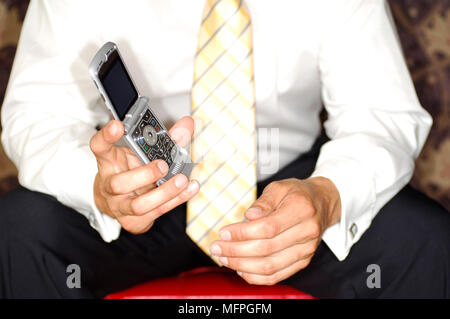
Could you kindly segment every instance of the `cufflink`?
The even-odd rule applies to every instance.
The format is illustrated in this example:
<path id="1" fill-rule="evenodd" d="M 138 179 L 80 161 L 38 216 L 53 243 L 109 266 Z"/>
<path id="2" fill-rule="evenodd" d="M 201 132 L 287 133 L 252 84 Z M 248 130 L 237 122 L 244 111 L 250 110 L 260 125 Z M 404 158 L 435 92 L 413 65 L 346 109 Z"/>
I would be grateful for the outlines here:
<path id="1" fill-rule="evenodd" d="M 352 236 L 352 240 L 355 237 L 358 231 L 358 228 L 356 224 L 354 223 L 353 223 L 350 228 L 350 232 Z"/>
<path id="2" fill-rule="evenodd" d="M 94 228 L 94 229 L 98 229 L 98 223 L 96 219 L 94 214 L 93 213 L 89 213 L 88 218 L 90 226 Z"/>

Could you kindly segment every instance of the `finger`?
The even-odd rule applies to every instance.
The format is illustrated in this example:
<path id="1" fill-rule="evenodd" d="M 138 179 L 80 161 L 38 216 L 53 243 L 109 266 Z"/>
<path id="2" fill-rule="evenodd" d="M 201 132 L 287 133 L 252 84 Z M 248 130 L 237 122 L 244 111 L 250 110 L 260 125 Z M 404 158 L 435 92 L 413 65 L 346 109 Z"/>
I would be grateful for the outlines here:
<path id="1" fill-rule="evenodd" d="M 228 225 L 222 228 L 219 233 L 221 239 L 226 240 L 236 241 L 258 239 L 268 239 L 274 237 L 309 217 L 313 216 L 315 212 L 314 209 L 306 199 L 302 195 L 296 194 L 294 195 L 288 194 L 280 200 L 279 198 L 269 198 L 263 194 L 251 207 L 259 206 L 265 212 L 275 207 L 274 211 L 269 213 L 265 216 L 257 219 Z"/>
<path id="2" fill-rule="evenodd" d="M 300 214 L 292 213 L 285 209 L 280 209 L 258 219 L 245 222 L 241 222 L 225 226 L 220 230 L 219 234 L 222 240 L 240 241 L 260 239 L 268 239 L 273 238 L 301 221 L 301 217 Z"/>
<path id="3" fill-rule="evenodd" d="M 175 197 L 161 205 L 153 210 L 148 214 L 143 216 L 151 215 L 155 219 L 170 211 L 176 207 L 184 203 L 193 197 L 198 193 L 200 184 L 197 180 L 192 180 L 184 190 Z"/>
<path id="4" fill-rule="evenodd" d="M 282 199 L 277 196 L 277 192 L 274 189 L 273 184 L 269 184 L 264 190 L 260 197 L 256 200 L 246 212 L 245 215 L 247 219 L 252 220 L 266 216 L 274 211 L 277 207 Z"/>
<path id="5" fill-rule="evenodd" d="M 184 147 L 189 144 L 190 141 L 194 131 L 194 122 L 192 118 L 187 116 L 181 119 L 175 123 L 171 129 L 169 130 L 169 134 L 170 134 L 175 143 L 183 147 Z"/>
<path id="6" fill-rule="evenodd" d="M 252 257 L 248 258 L 232 257 L 220 257 L 219 259 L 222 264 L 237 271 L 268 276 L 280 271 L 285 268 L 300 260 L 307 259 L 313 255 L 315 250 L 315 241 L 312 241 L 305 244 L 298 244 L 287 248 L 275 254 L 265 257 Z"/>
<path id="7" fill-rule="evenodd" d="M 267 216 L 275 211 L 279 204 L 282 198 L 279 194 L 279 186 L 276 186 L 281 183 L 271 183 L 265 187 L 263 192 L 261 195 L 252 205 L 245 213 L 245 217 L 250 221 L 254 221 L 263 217 Z M 231 234 L 226 232 L 228 229 L 224 228 L 221 232 L 221 238 L 227 240 L 227 238 L 231 238 Z M 244 240 L 244 236 L 240 239 L 240 237 L 233 237 L 234 240 Z M 239 232 L 238 228 L 235 232 Z M 240 236 L 237 233 L 236 236 Z M 239 227 L 238 225 L 234 227 Z"/>
<path id="8" fill-rule="evenodd" d="M 238 271 L 238 275 L 239 275 L 247 282 L 254 285 L 274 285 L 290 277 L 299 271 L 307 267 L 311 259 L 307 259 L 303 259 L 299 260 L 291 265 L 271 275 L 264 275 L 242 272 Z"/>
<path id="9" fill-rule="evenodd" d="M 120 121 L 112 120 L 92 137 L 90 143 L 90 147 L 92 151 L 98 160 L 110 160 L 113 155 L 112 151 L 115 143 L 118 142 L 123 135 L 124 131 L 123 125 Z"/>
<path id="10" fill-rule="evenodd" d="M 176 207 L 187 201 L 196 195 L 199 189 L 199 183 L 193 179 L 189 184 L 181 193 L 171 200 L 156 208 L 150 212 L 144 215 L 140 216 L 125 216 L 118 219 L 124 229 L 132 233 L 137 234 L 143 233 L 149 230 L 155 220 L 155 219 L 168 212 L 169 212 Z"/>
<path id="11" fill-rule="evenodd" d="M 129 215 L 125 216 L 122 216 L 117 218 L 123 229 L 133 234 L 141 234 L 146 232 L 151 228 L 154 223 L 154 219 L 147 218 L 143 218 L 147 216 L 146 215 L 142 216 L 136 216 Z"/>
<path id="12" fill-rule="evenodd" d="M 252 205 L 244 214 L 247 219 L 252 222 L 262 217 L 267 216 L 275 210 L 276 204 L 274 196 L 269 192 L 265 189 L 263 193 Z M 240 233 L 240 227 L 243 227 L 244 223 L 235 223 L 232 227 L 228 226 L 221 229 L 218 235 L 224 240 L 238 240 L 255 239 L 257 238 L 250 238 L 246 235 L 248 234 Z M 249 226 L 252 227 L 253 223 Z"/>
<path id="13" fill-rule="evenodd" d="M 264 239 L 241 241 L 216 241 L 211 244 L 211 251 L 215 256 L 234 257 L 262 257 L 271 255 L 292 246 L 305 243 L 317 238 L 320 237 L 320 226 L 313 221 L 297 224 L 271 239 Z"/>
<path id="14" fill-rule="evenodd" d="M 132 192 L 137 196 L 144 194 L 152 190 L 157 187 L 156 183 L 153 183 L 137 189 Z"/>
<path id="15" fill-rule="evenodd" d="M 158 180 L 166 175 L 168 171 L 168 166 L 166 162 L 162 160 L 155 160 L 143 166 L 123 172 L 113 175 L 109 178 L 109 182 L 106 183 L 106 191 L 113 195 L 126 194 L 146 186 L 150 184 L 154 184 Z"/>
<path id="16" fill-rule="evenodd" d="M 186 188 L 188 184 L 188 180 L 186 176 L 182 174 L 178 174 L 173 177 L 157 188 L 154 189 L 147 193 L 134 198 L 130 198 L 120 203 L 120 212 L 126 215 L 136 215 L 140 216 L 146 214 L 165 203 L 174 198 Z"/>

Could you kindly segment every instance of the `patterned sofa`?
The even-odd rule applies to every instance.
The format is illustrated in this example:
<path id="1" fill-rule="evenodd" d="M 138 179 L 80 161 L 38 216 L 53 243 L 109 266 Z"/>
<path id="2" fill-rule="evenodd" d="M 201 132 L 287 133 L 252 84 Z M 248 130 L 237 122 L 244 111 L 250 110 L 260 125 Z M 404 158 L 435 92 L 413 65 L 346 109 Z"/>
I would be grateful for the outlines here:
<path id="1" fill-rule="evenodd" d="M 430 136 L 421 154 L 416 163 L 416 169 L 411 184 L 439 202 L 450 211 L 450 0 L 389 0 L 407 62 L 422 105 L 433 115 L 434 123 Z M 0 106 L 2 103 L 22 23 L 28 4 L 28 0 L 0 0 Z M 9 161 L 0 145 L 0 196 L 18 186 L 15 166 Z"/>

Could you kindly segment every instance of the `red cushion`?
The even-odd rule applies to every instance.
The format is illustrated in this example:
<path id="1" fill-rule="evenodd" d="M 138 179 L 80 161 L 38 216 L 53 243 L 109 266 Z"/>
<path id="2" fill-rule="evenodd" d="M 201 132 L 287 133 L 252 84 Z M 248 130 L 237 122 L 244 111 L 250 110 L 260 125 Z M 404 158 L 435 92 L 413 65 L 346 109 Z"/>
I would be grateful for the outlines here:
<path id="1" fill-rule="evenodd" d="M 280 299 L 311 299 L 311 296 L 288 286 L 283 285 L 265 286 L 251 285 L 247 283 L 235 273 L 224 268 L 214 267 L 202 267 L 181 274 L 175 277 L 163 278 L 155 280 L 135 286 L 126 290 L 108 295 L 106 299 L 152 299 L 159 298 L 170 299 L 203 298 L 207 299 L 222 298 L 253 298 L 257 299 L 261 298 Z"/>

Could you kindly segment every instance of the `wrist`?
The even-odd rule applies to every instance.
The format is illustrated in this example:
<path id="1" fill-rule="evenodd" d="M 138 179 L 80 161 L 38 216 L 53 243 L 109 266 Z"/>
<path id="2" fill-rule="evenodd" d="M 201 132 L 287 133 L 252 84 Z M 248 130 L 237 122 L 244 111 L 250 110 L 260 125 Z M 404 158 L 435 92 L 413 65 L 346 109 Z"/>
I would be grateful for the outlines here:
<path id="1" fill-rule="evenodd" d="M 318 203 L 317 207 L 323 215 L 324 226 L 324 230 L 339 222 L 341 215 L 341 204 L 340 195 L 338 189 L 330 179 L 323 177 L 319 176 L 317 177 L 313 177 L 306 180 L 312 186 L 315 198 Z"/>

